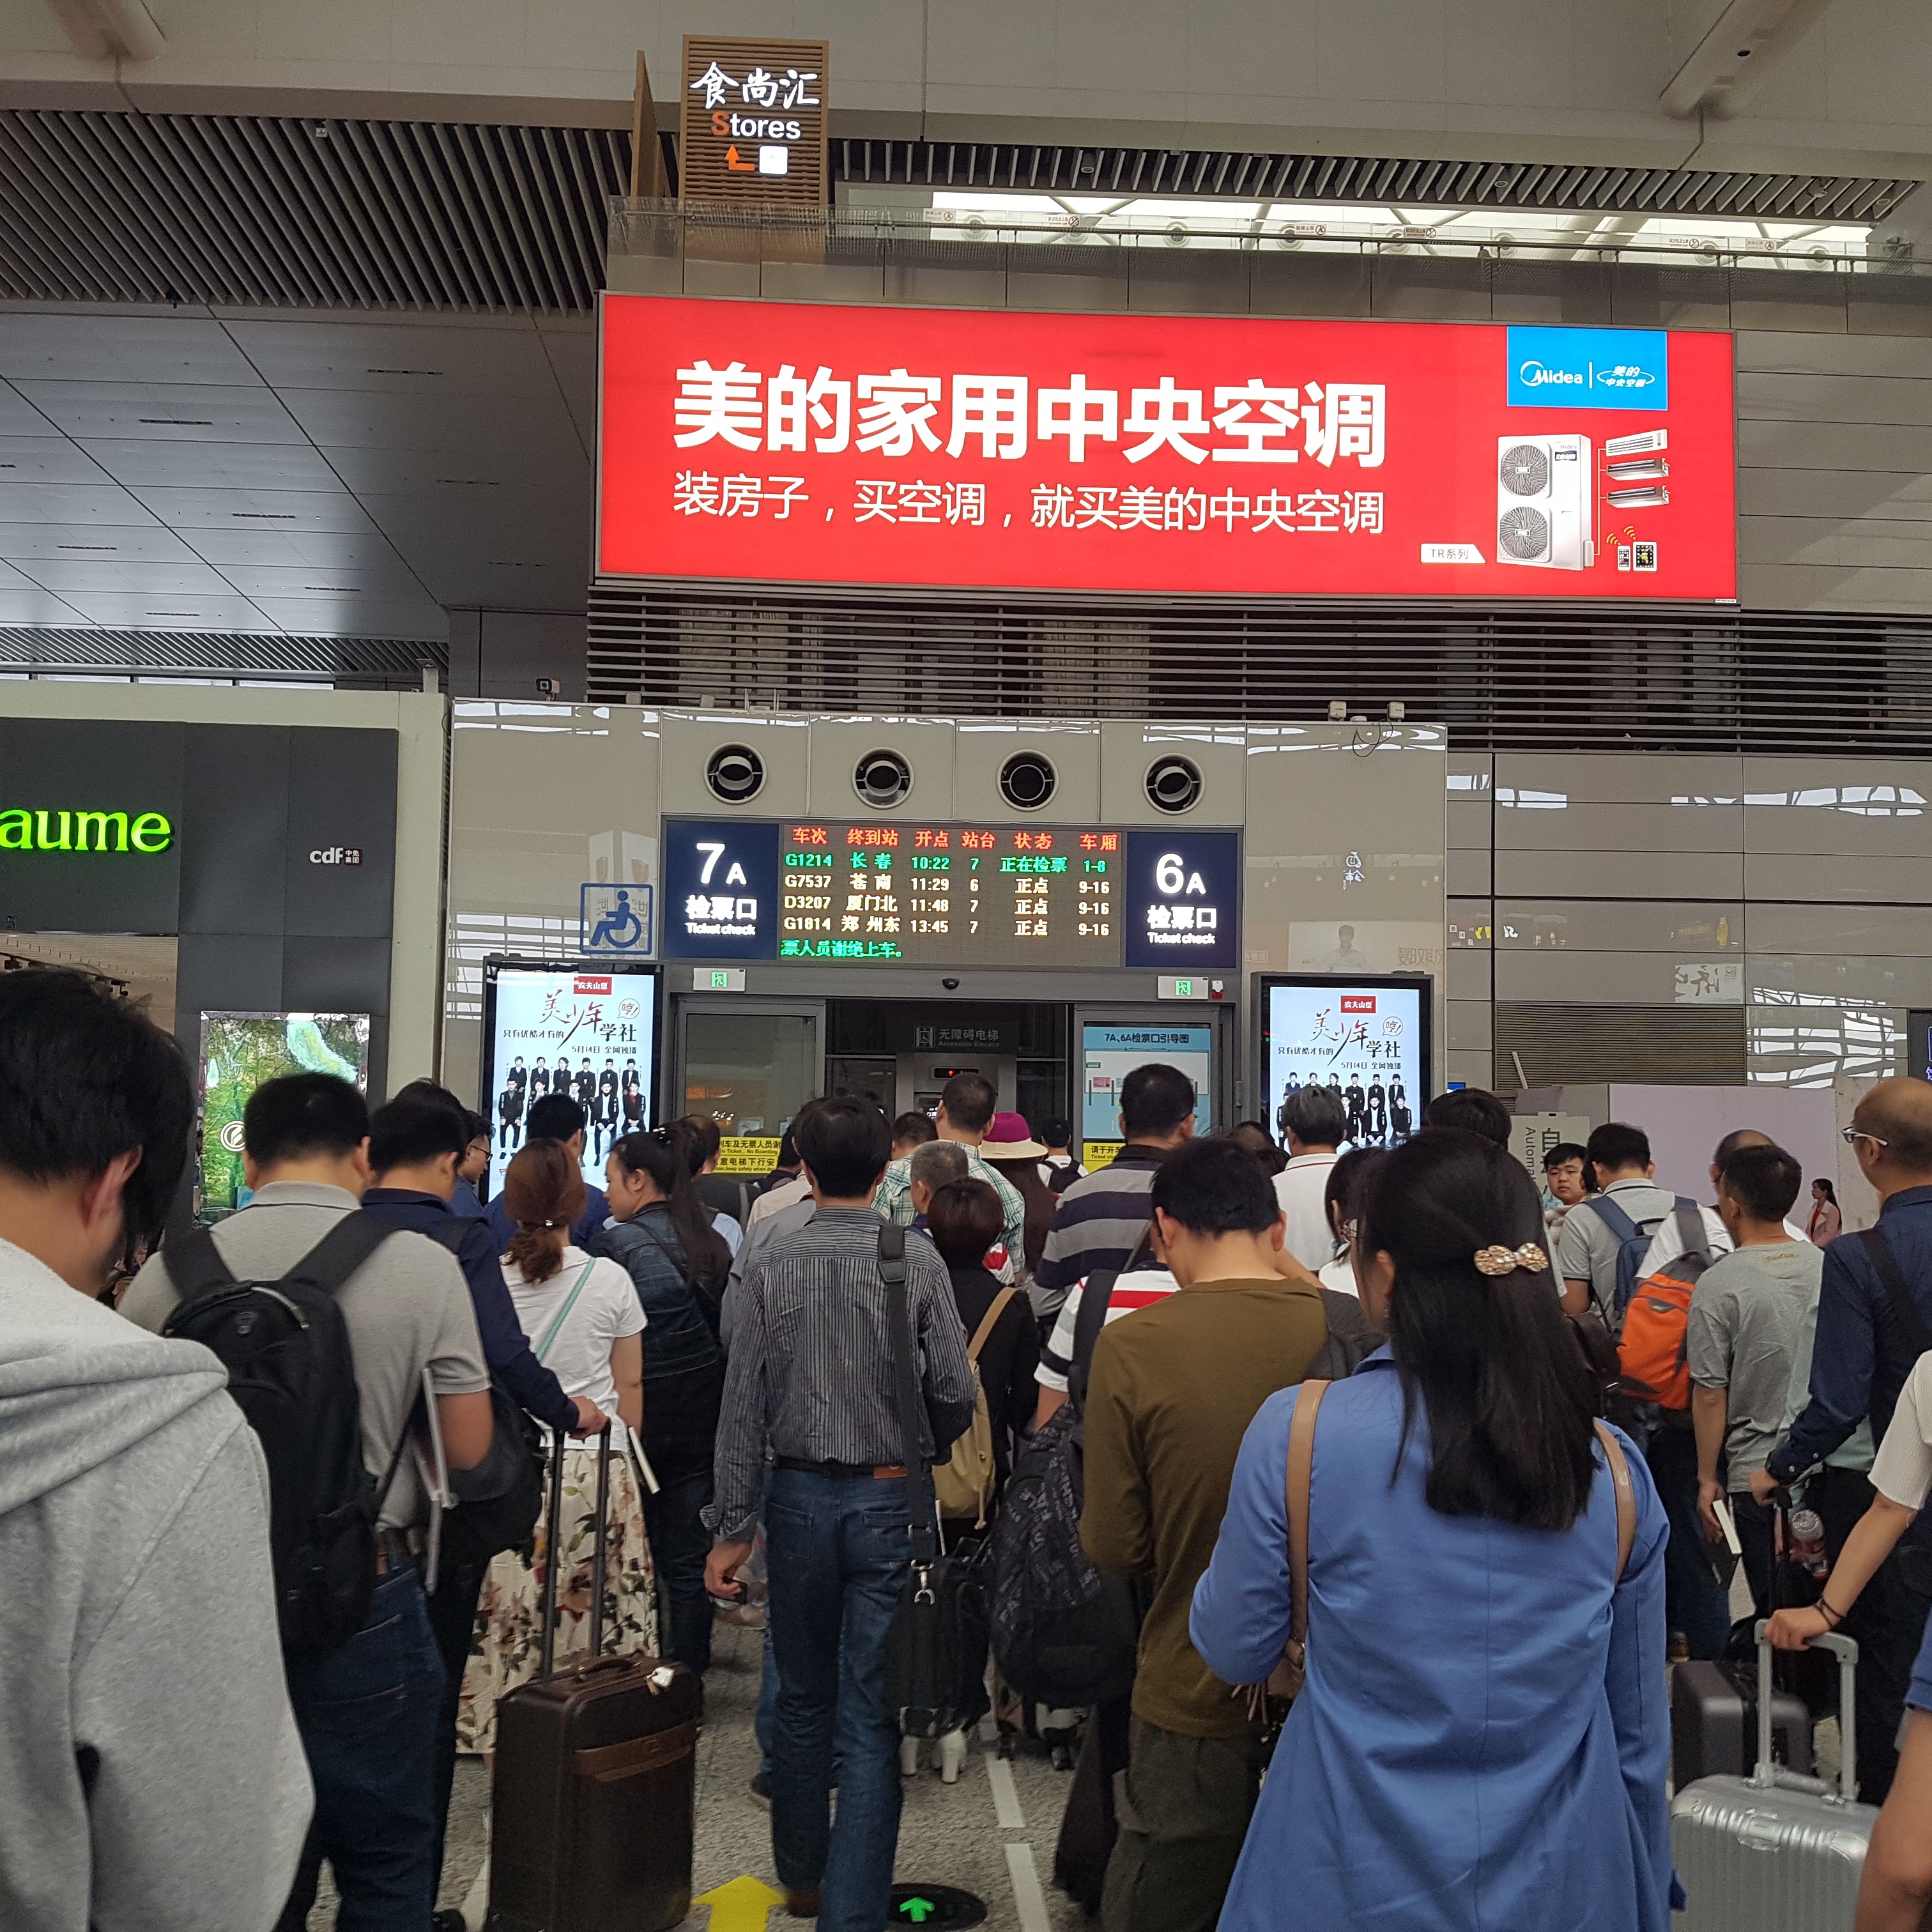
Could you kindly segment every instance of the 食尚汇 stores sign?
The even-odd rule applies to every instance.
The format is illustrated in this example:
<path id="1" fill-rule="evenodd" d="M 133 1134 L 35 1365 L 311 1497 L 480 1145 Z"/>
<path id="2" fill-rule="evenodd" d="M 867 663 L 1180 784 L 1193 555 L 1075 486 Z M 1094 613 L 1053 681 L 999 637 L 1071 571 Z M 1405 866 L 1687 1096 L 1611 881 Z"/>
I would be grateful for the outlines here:
<path id="1" fill-rule="evenodd" d="M 152 811 L 131 814 L 122 810 L 0 808 L 0 851 L 132 854 L 152 856 L 166 853 L 174 842 L 174 827 L 166 815 Z"/>

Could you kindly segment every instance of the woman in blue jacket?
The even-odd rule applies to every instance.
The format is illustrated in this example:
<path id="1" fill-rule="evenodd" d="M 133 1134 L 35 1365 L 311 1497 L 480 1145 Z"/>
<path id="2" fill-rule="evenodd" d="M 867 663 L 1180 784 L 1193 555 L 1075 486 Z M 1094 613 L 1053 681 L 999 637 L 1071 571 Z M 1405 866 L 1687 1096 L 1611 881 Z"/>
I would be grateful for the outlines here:
<path id="1" fill-rule="evenodd" d="M 1666 1520 L 1640 1454 L 1616 1436 L 1633 1492 L 1633 1535 L 1618 1580 L 1619 1522 L 1613 1471 L 1594 1426 L 1596 1385 L 1557 1307 L 1534 1187 L 1514 1159 L 1474 1135 L 1430 1129 L 1392 1152 L 1376 1179 L 1354 1262 L 1366 1310 L 1390 1341 L 1321 1400 L 1312 1458 L 1306 1685 L 1289 1711 L 1219 1924 L 1222 1932 L 1468 1932 L 1468 1928 L 1563 1928 L 1563 1932 L 1670 1932 L 1672 1879 L 1665 1780 L 1669 1742 L 1663 1589 Z M 1214 1558 L 1196 1592 L 1190 1634 L 1203 1658 L 1230 1685 L 1264 1680 L 1282 1658 L 1292 1619 L 1286 1473 L 1291 1423 L 1302 1391 L 1288 1389 L 1264 1402 L 1246 1436 Z"/>
<path id="2" fill-rule="evenodd" d="M 628 1272 L 645 1312 L 641 1445 L 661 1486 L 644 1502 L 648 1538 L 670 1599 L 668 1654 L 701 1674 L 709 1665 L 713 1612 L 703 1580 L 710 1540 L 700 1516 L 712 1496 L 714 1443 L 724 1382 L 724 1354 L 718 1338 L 718 1312 L 730 1256 L 694 1192 L 688 1131 L 677 1124 L 623 1136 L 607 1159 L 608 1198 L 614 1220 L 586 1244 L 591 1252 L 616 1260 Z"/>

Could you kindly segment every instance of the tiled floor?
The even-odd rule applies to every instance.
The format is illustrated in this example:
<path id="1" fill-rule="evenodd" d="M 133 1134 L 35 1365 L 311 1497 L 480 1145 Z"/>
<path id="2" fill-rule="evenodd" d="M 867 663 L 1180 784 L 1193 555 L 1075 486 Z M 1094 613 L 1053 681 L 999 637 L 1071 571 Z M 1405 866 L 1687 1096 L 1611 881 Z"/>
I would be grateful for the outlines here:
<path id="1" fill-rule="evenodd" d="M 897 1872 L 901 1882 L 951 1884 L 976 1893 L 986 1902 L 989 1932 L 1072 1932 L 1088 1924 L 1077 1906 L 1050 1887 L 1053 1847 L 1072 1774 L 1055 1770 L 1039 1746 L 1028 1746 L 1012 1761 L 998 1762 L 989 1744 L 975 1744 L 958 1783 L 948 1787 L 928 1768 L 908 1783 L 898 1846 Z M 774 1885 L 768 1812 L 751 1796 L 748 1786 L 759 1764 L 752 1726 L 761 1656 L 761 1635 L 720 1624 L 706 1688 L 706 1721 L 699 1743 L 694 1892 L 700 1894 L 745 1874 Z M 458 1764 L 440 1903 L 460 1905 L 484 1857 L 487 1780 L 480 1762 L 464 1760 Z M 309 1922 L 312 1932 L 333 1925 L 333 1901 L 326 1891 Z M 704 1928 L 710 1908 L 698 1906 L 688 1924 Z M 790 1924 L 779 1912 L 772 1918 L 770 1932 Z"/>

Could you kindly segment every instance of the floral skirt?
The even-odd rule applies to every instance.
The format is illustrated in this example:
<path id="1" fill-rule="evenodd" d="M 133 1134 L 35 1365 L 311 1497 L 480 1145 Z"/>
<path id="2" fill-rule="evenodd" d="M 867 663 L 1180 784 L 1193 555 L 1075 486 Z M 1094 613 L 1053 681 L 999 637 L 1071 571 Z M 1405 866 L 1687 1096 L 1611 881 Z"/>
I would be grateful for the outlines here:
<path id="1" fill-rule="evenodd" d="M 499 1554 L 493 1561 L 482 1592 L 477 1624 L 460 1695 L 457 1747 L 461 1752 L 486 1753 L 494 1750 L 497 1700 L 537 1672 L 540 1661 L 548 1492 L 537 1527 L 532 1563 L 513 1551 Z M 628 1454 L 614 1448 L 610 1464 L 602 1649 L 604 1654 L 658 1653 L 657 1582 L 644 1526 L 640 1482 Z M 595 1448 L 567 1448 L 562 1510 L 563 1570 L 560 1573 L 555 1658 L 557 1663 L 590 1648 L 597 1455 Z"/>

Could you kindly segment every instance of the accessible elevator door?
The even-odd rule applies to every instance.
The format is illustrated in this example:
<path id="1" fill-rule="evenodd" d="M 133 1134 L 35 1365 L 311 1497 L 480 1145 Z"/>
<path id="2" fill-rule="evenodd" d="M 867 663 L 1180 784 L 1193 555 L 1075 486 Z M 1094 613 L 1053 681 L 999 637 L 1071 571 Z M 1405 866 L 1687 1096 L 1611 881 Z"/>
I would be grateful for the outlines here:
<path id="1" fill-rule="evenodd" d="M 759 999 L 693 994 L 675 996 L 671 1034 L 673 1106 L 676 1112 L 715 1119 L 723 1136 L 718 1168 L 721 1173 L 766 1174 L 775 1166 L 782 1135 L 806 1102 L 824 1090 L 824 1003 L 820 1000 Z"/>

